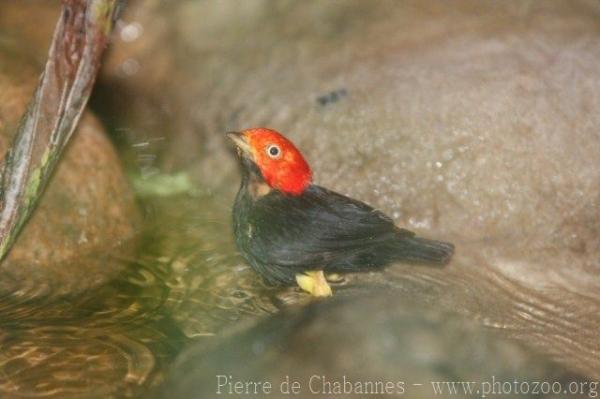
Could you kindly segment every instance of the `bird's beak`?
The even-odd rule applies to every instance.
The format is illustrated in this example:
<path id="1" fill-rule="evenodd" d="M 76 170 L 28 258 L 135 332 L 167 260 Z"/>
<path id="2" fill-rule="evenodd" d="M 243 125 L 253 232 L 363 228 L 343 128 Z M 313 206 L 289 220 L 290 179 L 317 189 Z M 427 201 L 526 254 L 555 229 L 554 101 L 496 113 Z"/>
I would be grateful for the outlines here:
<path id="1" fill-rule="evenodd" d="M 228 132 L 227 137 L 232 140 L 238 149 L 238 153 L 242 156 L 252 158 L 252 153 L 251 148 L 249 144 L 245 135 L 241 132 Z"/>

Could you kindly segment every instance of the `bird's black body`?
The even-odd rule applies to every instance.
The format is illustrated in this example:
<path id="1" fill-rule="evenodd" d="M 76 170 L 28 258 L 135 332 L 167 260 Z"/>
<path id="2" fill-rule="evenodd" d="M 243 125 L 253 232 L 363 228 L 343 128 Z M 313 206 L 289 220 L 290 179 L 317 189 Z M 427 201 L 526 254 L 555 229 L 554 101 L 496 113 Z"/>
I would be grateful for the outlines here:
<path id="1" fill-rule="evenodd" d="M 262 195 L 257 195 L 255 187 L 264 183 L 257 168 L 245 159 L 243 180 L 233 208 L 234 228 L 237 246 L 249 264 L 271 284 L 292 284 L 297 273 L 312 270 L 324 270 L 328 272 L 348 272 L 361 271 L 382 267 L 394 261 L 405 261 L 421 263 L 445 264 L 452 255 L 454 246 L 449 243 L 418 238 L 414 233 L 397 227 L 389 217 L 365 204 L 316 185 L 309 185 L 303 193 L 297 196 L 285 194 L 273 188 Z"/>

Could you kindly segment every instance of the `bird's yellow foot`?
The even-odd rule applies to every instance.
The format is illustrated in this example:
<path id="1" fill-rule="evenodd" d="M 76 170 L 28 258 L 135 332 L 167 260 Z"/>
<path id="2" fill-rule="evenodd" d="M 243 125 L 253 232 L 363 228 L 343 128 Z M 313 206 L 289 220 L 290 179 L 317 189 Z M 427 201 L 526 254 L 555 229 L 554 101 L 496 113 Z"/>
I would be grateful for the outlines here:
<path id="1" fill-rule="evenodd" d="M 332 291 L 326 279 L 322 270 L 318 271 L 310 271 L 298 274 L 296 274 L 296 280 L 300 288 L 307 292 L 313 296 L 320 297 L 326 297 L 332 295 Z"/>
<path id="2" fill-rule="evenodd" d="M 325 276 L 327 281 L 330 283 L 339 283 L 344 281 L 345 280 L 344 276 L 341 275 L 337 273 L 330 273 Z"/>

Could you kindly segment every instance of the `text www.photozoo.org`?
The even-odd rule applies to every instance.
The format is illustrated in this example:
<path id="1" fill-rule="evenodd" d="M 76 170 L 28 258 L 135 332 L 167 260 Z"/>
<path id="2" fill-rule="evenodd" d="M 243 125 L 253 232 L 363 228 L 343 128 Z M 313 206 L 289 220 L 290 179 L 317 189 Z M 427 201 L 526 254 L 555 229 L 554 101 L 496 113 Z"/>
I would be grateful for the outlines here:
<path id="1" fill-rule="evenodd" d="M 356 380 L 343 376 L 339 378 L 329 378 L 323 375 L 313 375 L 306 379 L 302 379 L 286 376 L 279 381 L 263 380 L 249 380 L 237 379 L 230 375 L 220 374 L 216 376 L 216 395 L 254 395 L 258 396 L 267 395 L 287 395 L 312 394 L 320 396 L 335 395 L 402 395 L 419 391 L 433 395 L 455 396 L 467 396 L 480 398 L 495 397 L 505 395 L 567 395 L 594 398 L 598 396 L 598 381 L 537 381 L 501 380 L 492 375 L 489 380 L 477 381 L 430 381 L 421 383 L 398 380 Z"/>

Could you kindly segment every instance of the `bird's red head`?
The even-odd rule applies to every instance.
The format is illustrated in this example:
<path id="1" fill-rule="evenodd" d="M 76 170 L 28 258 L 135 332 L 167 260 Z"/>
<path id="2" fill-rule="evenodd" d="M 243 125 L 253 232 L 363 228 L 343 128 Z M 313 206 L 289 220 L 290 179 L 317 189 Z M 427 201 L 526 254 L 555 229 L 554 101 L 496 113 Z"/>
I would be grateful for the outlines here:
<path id="1" fill-rule="evenodd" d="M 242 152 L 247 152 L 260 171 L 266 183 L 272 188 L 277 189 L 289 195 L 301 195 L 310 183 L 312 178 L 312 174 L 309 166 L 300 152 L 292 142 L 276 131 L 266 128 L 253 128 L 241 132 L 236 138 L 232 137 Z"/>

